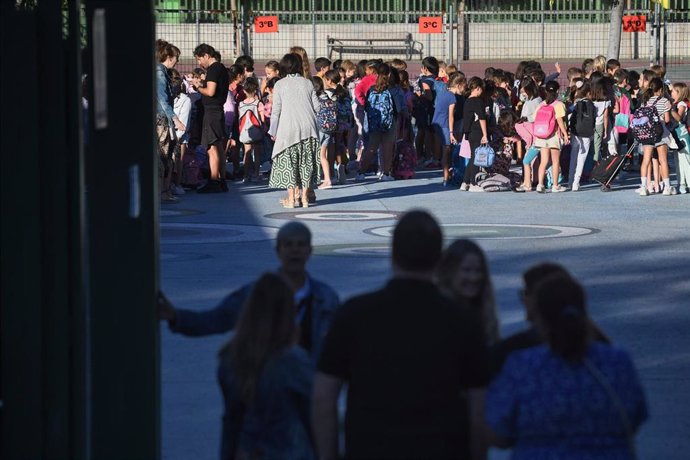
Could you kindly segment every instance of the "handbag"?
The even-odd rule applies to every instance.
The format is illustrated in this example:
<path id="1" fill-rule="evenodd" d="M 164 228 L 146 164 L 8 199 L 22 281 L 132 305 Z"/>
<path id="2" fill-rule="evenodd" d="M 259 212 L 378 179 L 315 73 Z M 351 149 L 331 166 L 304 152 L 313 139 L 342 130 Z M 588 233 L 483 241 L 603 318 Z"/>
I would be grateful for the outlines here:
<path id="1" fill-rule="evenodd" d="M 463 137 L 463 139 L 460 144 L 460 147 L 459 156 L 465 158 L 471 158 L 471 147 L 469 141 Z"/>
<path id="2" fill-rule="evenodd" d="M 678 152 L 681 153 L 690 154 L 690 135 L 687 128 L 683 124 L 679 124 L 674 130 L 677 137 L 680 142 L 678 146 Z"/>
<path id="3" fill-rule="evenodd" d="M 624 406 L 622 402 L 606 378 L 596 366 L 588 359 L 584 358 L 583 363 L 588 370 L 603 388 L 611 400 L 616 409 L 619 413 L 620 418 L 626 433 L 626 438 L 631 456 L 633 459 L 637 459 L 636 450 L 634 440 L 634 430 Z"/>
<path id="4" fill-rule="evenodd" d="M 478 147 L 475 150 L 474 164 L 475 166 L 487 168 L 492 166 L 494 162 L 495 158 L 495 153 L 494 149 L 487 144 L 483 144 Z"/>

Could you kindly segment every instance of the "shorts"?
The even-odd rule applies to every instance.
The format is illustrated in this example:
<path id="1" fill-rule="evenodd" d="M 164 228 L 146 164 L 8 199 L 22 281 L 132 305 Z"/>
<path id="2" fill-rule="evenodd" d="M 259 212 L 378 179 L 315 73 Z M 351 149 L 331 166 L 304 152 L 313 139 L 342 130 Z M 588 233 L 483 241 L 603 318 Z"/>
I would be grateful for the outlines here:
<path id="1" fill-rule="evenodd" d="M 335 133 L 326 133 L 320 132 L 319 135 L 319 139 L 320 147 L 326 147 L 332 144 L 335 144 Z"/>
<path id="2" fill-rule="evenodd" d="M 534 142 L 533 146 L 539 148 L 543 148 L 556 149 L 560 150 L 561 146 L 561 140 L 557 133 L 546 139 L 542 139 L 540 138 L 534 137 Z"/>
<path id="3" fill-rule="evenodd" d="M 436 137 L 440 141 L 443 146 L 449 146 L 451 142 L 450 139 L 450 131 L 448 127 L 444 127 L 438 124 L 432 124 L 432 128 Z"/>
<path id="4" fill-rule="evenodd" d="M 201 145 L 208 147 L 214 145 L 224 151 L 227 138 L 225 127 L 225 121 L 222 107 L 205 107 L 203 120 L 201 141 Z"/>

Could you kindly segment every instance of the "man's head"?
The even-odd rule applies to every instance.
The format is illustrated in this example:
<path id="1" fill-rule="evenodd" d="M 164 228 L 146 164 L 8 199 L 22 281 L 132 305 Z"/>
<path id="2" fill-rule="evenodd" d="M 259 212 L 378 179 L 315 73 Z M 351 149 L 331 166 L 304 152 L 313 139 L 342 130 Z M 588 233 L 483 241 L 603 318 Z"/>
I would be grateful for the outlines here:
<path id="1" fill-rule="evenodd" d="M 276 240 L 276 249 L 281 265 L 282 270 L 287 273 L 303 272 L 312 251 L 311 238 L 311 233 L 308 227 L 300 222 L 293 221 L 284 225 L 279 229 Z"/>
<path id="2" fill-rule="evenodd" d="M 400 219 L 394 231 L 393 240 L 392 258 L 394 269 L 409 272 L 432 275 L 441 255 L 442 249 L 442 232 L 437 222 L 429 213 L 419 210 L 415 210 L 407 213 Z"/>
<path id="3" fill-rule="evenodd" d="M 199 66 L 206 69 L 212 64 L 218 60 L 219 60 L 219 53 L 211 46 L 207 44 L 203 43 L 196 47 L 193 53 L 196 60 Z"/>

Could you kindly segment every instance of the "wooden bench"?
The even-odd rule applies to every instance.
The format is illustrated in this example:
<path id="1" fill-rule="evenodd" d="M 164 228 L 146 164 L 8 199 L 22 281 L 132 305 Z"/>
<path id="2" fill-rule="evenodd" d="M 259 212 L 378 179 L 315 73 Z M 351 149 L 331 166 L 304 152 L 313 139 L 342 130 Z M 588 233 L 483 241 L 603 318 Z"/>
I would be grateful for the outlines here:
<path id="1" fill-rule="evenodd" d="M 371 54 L 386 55 L 404 53 L 407 60 L 411 59 L 413 55 L 418 54 L 421 60 L 423 45 L 414 40 L 410 32 L 398 37 L 380 38 L 338 38 L 327 36 L 328 59 L 332 61 L 332 54 L 337 51 L 339 59 L 343 60 L 343 54 Z M 419 44 L 419 48 L 415 47 Z"/>

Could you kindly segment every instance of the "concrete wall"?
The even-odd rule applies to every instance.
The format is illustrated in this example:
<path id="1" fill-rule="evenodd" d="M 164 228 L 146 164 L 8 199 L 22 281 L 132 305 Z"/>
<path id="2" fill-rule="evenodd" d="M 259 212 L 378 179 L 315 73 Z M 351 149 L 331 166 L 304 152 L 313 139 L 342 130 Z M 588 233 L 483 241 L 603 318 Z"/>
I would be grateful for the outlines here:
<path id="1" fill-rule="evenodd" d="M 458 29 L 454 58 L 462 58 L 464 49 L 469 59 L 493 59 L 500 60 L 530 58 L 559 59 L 591 57 L 600 54 L 605 54 L 608 40 L 608 24 L 544 24 L 544 43 L 542 56 L 542 24 L 490 23 L 472 23 Z M 281 24 L 278 33 L 266 34 L 252 34 L 251 41 L 253 57 L 258 61 L 280 58 L 290 46 L 297 45 L 304 47 L 311 57 L 327 55 L 327 36 L 342 38 L 382 38 L 399 37 L 410 32 L 418 43 L 417 50 L 422 46 L 424 55 L 432 55 L 448 61 L 448 34 L 418 34 L 416 24 L 337 24 L 317 25 L 315 43 L 312 26 Z M 191 59 L 193 50 L 197 43 L 197 30 L 195 24 L 166 24 L 158 23 L 156 29 L 157 37 L 169 40 L 181 49 L 183 60 Z M 201 24 L 199 30 L 199 42 L 206 42 L 218 49 L 223 56 L 234 57 L 233 46 L 233 29 L 231 24 Z M 690 23 L 669 23 L 668 56 L 690 62 Z M 649 32 L 640 34 L 623 33 L 620 59 L 649 58 L 651 42 Z M 370 58 L 377 55 L 367 53 L 355 54 L 351 53 L 343 57 L 350 59 Z M 403 52 L 385 56 L 404 58 Z"/>

